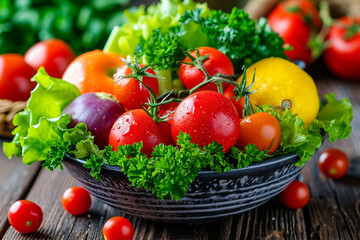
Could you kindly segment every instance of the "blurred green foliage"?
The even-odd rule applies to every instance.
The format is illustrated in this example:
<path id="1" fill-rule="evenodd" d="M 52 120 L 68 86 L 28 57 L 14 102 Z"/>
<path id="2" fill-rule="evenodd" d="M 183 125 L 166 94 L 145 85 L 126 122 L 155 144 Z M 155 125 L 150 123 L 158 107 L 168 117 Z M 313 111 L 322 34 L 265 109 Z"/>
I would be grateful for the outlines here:
<path id="1" fill-rule="evenodd" d="M 41 40 L 52 38 L 59 38 L 64 40 L 69 43 L 77 54 L 94 49 L 102 49 L 114 25 L 122 25 L 126 19 L 123 14 L 123 10 L 129 5 L 130 0 L 0 0 L 0 53 L 19 53 L 24 54 L 29 47 Z"/>

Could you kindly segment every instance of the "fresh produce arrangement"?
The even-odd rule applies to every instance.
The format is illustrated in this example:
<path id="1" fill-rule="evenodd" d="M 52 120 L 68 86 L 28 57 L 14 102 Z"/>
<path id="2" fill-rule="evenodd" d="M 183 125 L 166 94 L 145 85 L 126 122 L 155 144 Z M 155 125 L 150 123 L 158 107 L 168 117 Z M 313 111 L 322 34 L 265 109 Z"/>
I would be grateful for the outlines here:
<path id="1" fill-rule="evenodd" d="M 328 1 L 321 1 L 318 7 L 313 0 L 286 0 L 278 4 L 267 16 L 270 25 L 274 31 L 278 33 L 282 37 L 290 49 L 284 52 L 288 58 L 292 60 L 303 60 L 309 65 L 317 59 L 322 56 L 327 67 L 334 74 L 342 78 L 356 81 L 360 81 L 360 70 L 359 72 L 360 62 L 359 58 L 360 50 L 360 15 L 346 15 L 335 19 L 331 17 Z"/>
<path id="2" fill-rule="evenodd" d="M 8 157 L 21 156 L 24 163 L 29 165 L 38 161 L 43 161 L 43 166 L 51 170 L 62 169 L 62 160 L 69 155 L 87 161 L 84 165 L 94 178 L 99 179 L 103 164 L 118 166 L 134 186 L 148 190 L 161 199 L 169 198 L 179 200 L 187 194 L 189 183 L 193 182 L 199 172 L 205 169 L 220 173 L 236 168 L 244 168 L 255 162 L 260 162 L 273 157 L 294 153 L 299 156 L 296 166 L 303 166 L 320 147 L 326 135 L 330 141 L 347 138 L 350 134 L 353 115 L 352 106 L 347 98 L 337 100 L 334 94 L 325 95 L 320 101 L 314 81 L 305 71 L 287 59 L 282 38 L 272 30 L 264 18 L 257 22 L 249 18 L 245 11 L 235 8 L 229 13 L 209 9 L 205 4 L 164 0 L 158 4 L 129 14 L 130 22 L 113 30 L 103 51 L 97 50 L 80 55 L 68 66 L 61 80 L 51 76 L 41 67 L 32 79 L 38 84 L 32 92 L 25 110 L 16 115 L 13 121 L 15 128 L 12 142 L 4 144 L 4 152 Z"/>

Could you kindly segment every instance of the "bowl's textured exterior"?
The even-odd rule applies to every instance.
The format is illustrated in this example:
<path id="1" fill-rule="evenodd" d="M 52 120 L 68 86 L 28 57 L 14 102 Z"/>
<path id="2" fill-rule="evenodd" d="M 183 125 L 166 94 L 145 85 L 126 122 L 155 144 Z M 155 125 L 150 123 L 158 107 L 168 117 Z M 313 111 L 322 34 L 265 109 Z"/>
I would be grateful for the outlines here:
<path id="1" fill-rule="evenodd" d="M 131 185 L 119 167 L 104 165 L 101 172 L 101 181 L 95 179 L 90 176 L 89 170 L 83 167 L 84 161 L 68 157 L 64 162 L 65 167 L 92 195 L 108 205 L 115 207 L 130 215 L 156 221 L 193 223 L 210 221 L 216 219 L 233 215 L 249 210 L 263 204 L 271 198 L 279 193 L 293 180 L 298 176 L 303 167 L 298 167 L 293 164 L 298 160 L 297 155 L 293 154 L 270 159 L 263 162 L 254 164 L 242 169 L 235 169 L 221 174 L 211 171 L 201 171 L 194 182 L 190 184 L 188 193 L 185 197 L 177 201 L 169 199 L 161 200 L 149 192 L 132 186 Z"/>

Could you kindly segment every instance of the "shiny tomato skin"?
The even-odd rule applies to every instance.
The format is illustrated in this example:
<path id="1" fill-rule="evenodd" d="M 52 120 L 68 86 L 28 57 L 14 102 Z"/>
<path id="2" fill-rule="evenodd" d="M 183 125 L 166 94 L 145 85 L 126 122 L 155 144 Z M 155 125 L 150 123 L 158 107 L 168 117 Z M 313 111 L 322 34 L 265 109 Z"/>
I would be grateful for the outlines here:
<path id="1" fill-rule="evenodd" d="M 249 144 L 255 144 L 261 150 L 265 150 L 269 148 L 268 154 L 272 154 L 278 147 L 280 143 L 281 139 L 281 130 L 280 125 L 276 118 L 270 114 L 265 112 L 260 112 L 251 115 L 242 119 L 240 123 L 240 135 L 236 144 L 237 148 L 243 149 Z"/>
<path id="2" fill-rule="evenodd" d="M 302 208 L 308 204 L 310 197 L 310 193 L 309 189 L 305 183 L 295 180 L 293 180 L 286 189 L 281 192 L 280 197 L 283 204 L 287 207 L 293 209 L 297 209 Z"/>
<path id="3" fill-rule="evenodd" d="M 126 65 L 119 68 L 114 76 L 114 81 L 115 81 L 113 89 L 114 94 L 117 98 L 120 103 L 128 110 L 141 109 L 141 106 L 148 102 L 150 98 L 150 94 L 147 88 L 144 86 L 137 80 L 133 78 L 129 78 L 119 79 L 120 78 L 131 74 L 134 72 Z M 143 77 L 142 82 L 149 86 L 156 95 L 158 94 L 159 87 L 157 78 L 149 77 Z M 150 68 L 145 72 L 155 75 L 155 72 Z M 144 67 L 144 64 L 139 66 Z"/>
<path id="4" fill-rule="evenodd" d="M 111 218 L 104 224 L 103 229 L 103 233 L 105 240 L 132 240 L 134 235 L 134 230 L 132 225 L 130 221 L 123 217 L 117 216 Z"/>
<path id="5" fill-rule="evenodd" d="M 158 115 L 160 117 L 164 117 L 168 115 L 169 116 L 165 119 L 169 120 L 167 121 L 171 126 L 171 124 L 173 120 L 173 116 L 176 109 L 180 103 L 176 102 L 171 102 L 173 103 L 169 103 L 159 106 Z"/>
<path id="6" fill-rule="evenodd" d="M 0 99 L 7 99 L 13 101 L 26 101 L 30 96 L 30 92 L 35 88 L 36 84 L 35 82 L 31 82 L 31 78 L 36 74 L 36 71 L 29 65 L 24 61 L 23 55 L 10 53 L 0 55 Z"/>
<path id="7" fill-rule="evenodd" d="M 180 132 L 187 132 L 192 138 L 191 142 L 195 143 L 202 147 L 206 146 L 214 141 L 216 141 L 224 147 L 224 152 L 227 152 L 236 142 L 240 133 L 240 120 L 236 110 L 231 101 L 221 94 L 215 91 L 199 91 L 190 95 L 183 100 L 176 109 L 173 116 L 173 121 L 171 126 L 172 135 L 175 143 Z"/>
<path id="8" fill-rule="evenodd" d="M 330 178 L 337 179 L 341 178 L 346 175 L 347 172 L 349 168 L 349 159 L 347 155 L 342 151 L 339 149 L 326 149 L 320 156 L 318 160 L 318 166 L 322 173 L 326 176 Z"/>
<path id="9" fill-rule="evenodd" d="M 351 19 L 350 17 L 342 17 L 337 20 L 332 26 L 329 31 L 327 39 L 329 46 L 324 53 L 324 61 L 327 66 L 332 73 L 342 78 L 350 80 L 354 80 L 360 82 L 360 32 L 358 32 L 353 36 L 349 38 L 345 37 L 347 32 L 346 28 L 353 24 L 357 24 L 360 25 L 360 18 Z"/>
<path id="10" fill-rule="evenodd" d="M 90 92 L 103 92 L 113 94 L 113 90 L 114 84 L 113 76 L 117 69 L 125 64 L 121 59 L 122 56 L 118 54 L 109 52 L 104 52 L 100 50 L 93 50 L 80 55 L 73 60 L 67 68 L 63 74 L 62 79 L 71 83 L 78 87 L 82 94 Z"/>
<path id="11" fill-rule="evenodd" d="M 81 215 L 85 213 L 90 209 L 91 205 L 91 199 L 90 195 L 88 191 L 82 187 L 71 187 L 64 192 L 62 198 L 62 204 L 65 210 L 71 214 L 74 215 Z"/>
<path id="12" fill-rule="evenodd" d="M 57 78 L 61 78 L 63 74 L 68 66 L 76 56 L 72 48 L 67 43 L 62 40 L 58 39 L 51 39 L 47 40 L 41 41 L 35 44 L 28 49 L 24 56 L 25 61 L 30 65 L 36 70 L 43 66 L 48 74 L 53 77 Z"/>
<path id="13" fill-rule="evenodd" d="M 313 2 L 309 0 L 286 0 L 277 5 L 270 13 L 268 16 L 269 24 L 274 31 L 278 33 L 284 40 L 284 42 L 292 46 L 292 50 L 284 51 L 290 60 L 302 60 L 309 64 L 313 62 L 311 51 L 308 47 L 308 43 L 312 35 L 312 26 L 304 19 L 309 18 L 315 28 L 319 28 L 321 24 L 319 14 Z"/>
<path id="14" fill-rule="evenodd" d="M 129 110 L 131 111 L 126 112 L 116 120 L 110 132 L 109 139 L 109 143 L 113 148 L 114 151 L 116 151 L 118 146 L 122 145 L 131 144 L 137 143 L 141 141 L 143 142 L 143 147 L 142 152 L 150 157 L 152 153 L 155 146 L 161 144 L 170 145 L 174 145 L 171 135 L 170 125 L 166 122 L 155 123 L 151 117 L 142 109 Z"/>
<path id="15" fill-rule="evenodd" d="M 36 204 L 30 201 L 26 200 L 20 200 L 13 203 L 8 212 L 8 218 L 9 222 L 18 232 L 23 233 L 30 233 L 36 231 L 40 226 L 42 222 L 43 217 L 43 213 L 40 207 Z"/>
<path id="16" fill-rule="evenodd" d="M 198 49 L 200 56 L 209 55 L 209 56 L 203 63 L 204 68 L 206 69 L 211 76 L 215 75 L 219 73 L 226 75 L 234 75 L 234 68 L 230 59 L 224 54 L 218 50 L 210 47 L 199 47 Z M 178 75 L 181 82 L 187 89 L 191 89 L 199 84 L 204 81 L 205 77 L 204 73 L 199 69 L 194 66 L 182 63 L 179 67 Z M 199 89 L 198 91 L 205 90 L 212 90 L 217 91 L 217 87 L 215 83 L 210 83 Z M 190 54 L 197 59 L 196 51 L 192 51 Z M 191 62 L 191 58 L 187 57 L 182 62 Z M 227 83 L 223 83 L 223 87 L 225 90 L 228 86 Z"/>

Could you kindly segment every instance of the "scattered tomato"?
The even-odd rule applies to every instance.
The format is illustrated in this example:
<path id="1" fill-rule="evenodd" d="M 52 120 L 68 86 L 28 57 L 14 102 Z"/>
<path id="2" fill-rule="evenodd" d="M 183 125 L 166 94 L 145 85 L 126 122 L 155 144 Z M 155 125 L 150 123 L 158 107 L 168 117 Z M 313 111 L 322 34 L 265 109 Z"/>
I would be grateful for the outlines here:
<path id="1" fill-rule="evenodd" d="M 36 86 L 36 82 L 31 82 L 30 79 L 37 73 L 32 67 L 25 62 L 23 56 L 19 54 L 8 54 L 0 55 L 0 99 L 7 99 L 13 101 L 26 101 L 30 97 L 30 93 L 32 89 Z"/>
<path id="2" fill-rule="evenodd" d="M 130 221 L 127 219 L 123 217 L 117 216 L 118 217 L 113 217 L 111 218 L 104 224 L 103 229 L 103 234 L 105 238 L 105 240 L 132 240 L 134 235 L 134 230 L 132 225 Z"/>
<path id="3" fill-rule="evenodd" d="M 65 42 L 59 39 L 50 39 L 48 40 L 40 41 L 28 49 L 24 56 L 25 61 L 36 70 L 43 66 L 48 74 L 53 77 L 61 78 L 66 69 L 71 62 L 75 58 L 75 54 L 71 47 Z"/>
<path id="4" fill-rule="evenodd" d="M 202 62 L 205 69 L 206 69 L 210 76 L 220 73 L 224 75 L 234 75 L 234 69 L 231 60 L 224 54 L 218 50 L 210 47 L 199 47 L 198 50 L 201 56 L 209 55 L 209 57 Z M 205 75 L 201 69 L 197 66 L 181 63 L 178 72 L 179 78 L 183 85 L 188 89 L 190 89 L 196 86 L 205 80 Z M 209 83 L 197 91 L 206 90 L 212 90 L 216 91 L 217 87 L 215 83 Z M 189 53 L 195 58 L 197 58 L 196 50 Z M 182 62 L 192 62 L 190 58 L 186 57 Z M 223 87 L 225 90 L 228 86 L 227 83 L 223 83 Z"/>
<path id="5" fill-rule="evenodd" d="M 327 39 L 329 46 L 324 53 L 324 60 L 327 66 L 334 74 L 346 79 L 360 81 L 360 17 L 356 18 L 342 17 L 335 22 L 331 27 L 328 34 Z"/>
<path id="6" fill-rule="evenodd" d="M 296 209 L 303 208 L 309 202 L 310 196 L 310 192 L 308 187 L 305 183 L 295 180 L 290 183 L 290 184 L 285 190 L 281 192 L 280 197 L 283 204 L 287 207 L 292 209 Z"/>
<path id="7" fill-rule="evenodd" d="M 85 213 L 90 209 L 91 205 L 91 198 L 89 192 L 85 189 L 81 187 L 71 187 L 65 191 L 62 197 L 62 204 L 66 211 L 73 215 L 81 215 Z"/>
<path id="8" fill-rule="evenodd" d="M 308 0 L 287 0 L 282 2 L 274 8 L 268 16 L 269 24 L 274 31 L 278 33 L 283 38 L 285 43 L 291 45 L 293 49 L 285 52 L 286 55 L 292 60 L 302 60 L 309 64 L 314 60 L 311 51 L 308 46 L 308 43 L 312 36 L 312 32 L 317 30 L 320 27 L 321 23 L 318 11 L 312 1 Z"/>
<path id="9" fill-rule="evenodd" d="M 100 50 L 96 50 L 87 52 L 79 56 L 73 60 L 65 71 L 62 78 L 63 79 L 77 86 L 82 94 L 90 92 L 104 92 L 108 93 L 113 94 L 113 87 L 114 83 L 113 76 L 118 68 L 124 65 L 123 61 L 119 59 L 123 56 L 113 53 L 106 53 Z"/>
<path id="10" fill-rule="evenodd" d="M 40 226 L 42 222 L 43 217 L 43 213 L 40 207 L 36 204 L 30 201 L 26 200 L 19 200 L 12 204 L 8 212 L 8 218 L 9 222 L 18 232 L 23 233 L 28 233 L 36 231 Z"/>
<path id="11" fill-rule="evenodd" d="M 142 152 L 150 158 L 154 147 L 162 143 L 166 145 L 174 145 L 171 134 L 170 125 L 166 122 L 155 123 L 153 119 L 142 109 L 129 110 L 131 111 L 126 112 L 116 120 L 110 132 L 109 139 L 109 143 L 113 148 L 114 151 L 116 151 L 118 146 L 122 145 L 131 144 L 137 143 L 142 141 L 143 145 Z"/>
<path id="12" fill-rule="evenodd" d="M 113 86 L 113 91 L 119 102 L 128 110 L 141 109 L 141 106 L 148 102 L 149 102 L 150 96 L 149 90 L 142 84 L 137 80 L 133 78 L 127 78 L 121 79 L 119 78 L 127 76 L 133 73 L 130 67 L 125 65 L 119 68 L 114 76 L 115 83 Z M 159 87 L 157 78 L 149 77 L 143 77 L 142 81 L 151 88 L 153 92 L 157 95 Z M 146 72 L 155 75 L 155 72 L 149 67 Z M 142 68 L 145 66 L 141 64 L 140 67 Z"/>
<path id="13" fill-rule="evenodd" d="M 338 149 L 328 149 L 322 153 L 319 158 L 318 162 L 318 166 L 322 173 L 329 178 L 338 179 L 342 177 L 347 173 L 349 166 L 349 160 L 346 154 L 342 151 Z"/>
<path id="14" fill-rule="evenodd" d="M 264 150 L 269 149 L 268 154 L 272 154 L 278 147 L 280 143 L 281 139 L 281 130 L 280 125 L 276 118 L 272 115 L 268 113 L 264 112 L 260 112 L 251 115 L 242 119 L 240 123 L 240 134 L 236 144 L 240 149 L 244 149 L 248 144 L 255 144 L 260 150 Z"/>
<path id="15" fill-rule="evenodd" d="M 172 135 L 175 143 L 180 132 L 187 132 L 192 138 L 192 142 L 197 144 L 201 147 L 206 146 L 214 141 L 216 141 L 223 146 L 225 152 L 227 152 L 237 141 L 240 131 L 240 120 L 236 110 L 232 103 L 223 95 L 215 91 L 200 91 L 192 94 L 184 99 L 175 110 L 171 127 Z"/>

